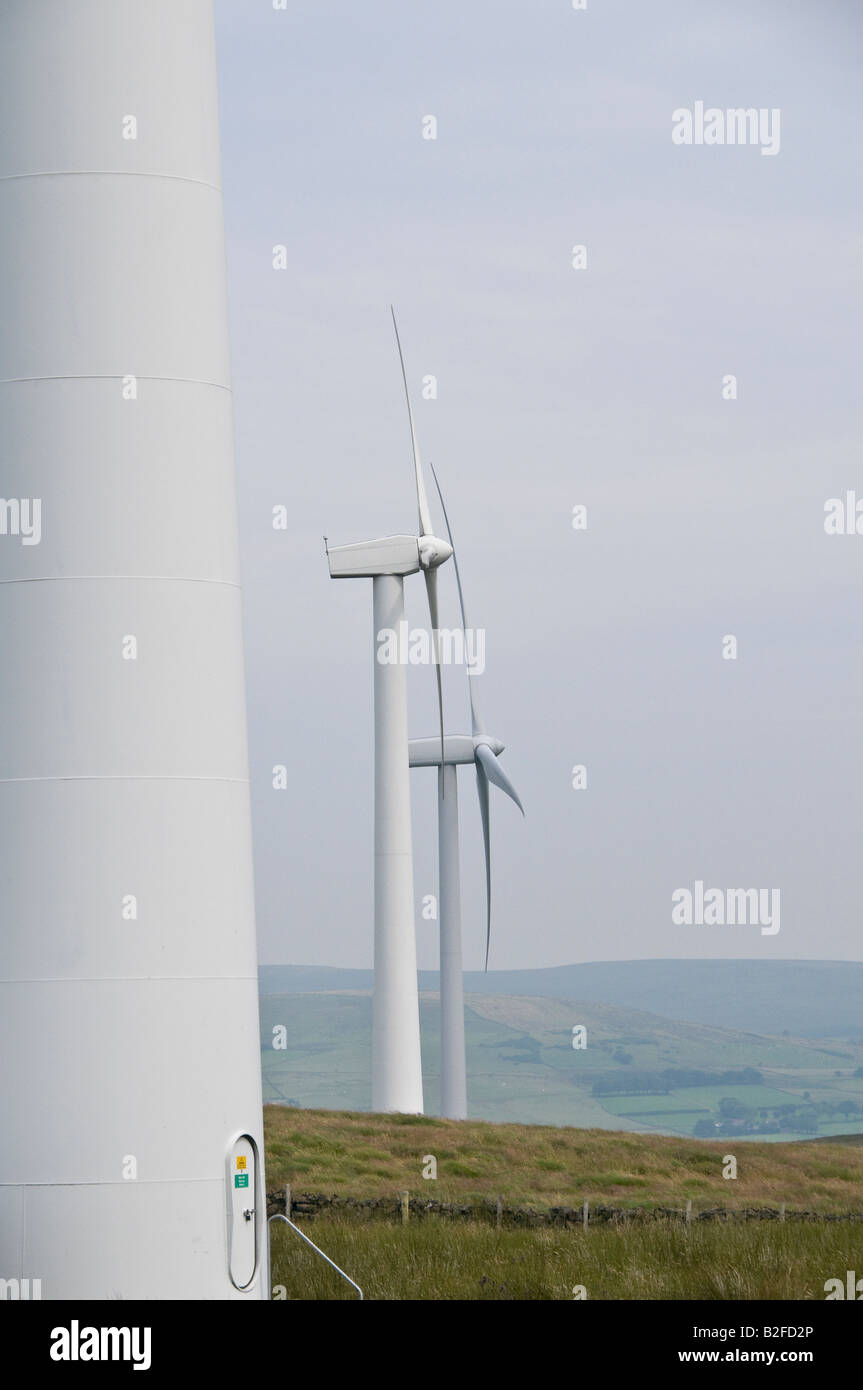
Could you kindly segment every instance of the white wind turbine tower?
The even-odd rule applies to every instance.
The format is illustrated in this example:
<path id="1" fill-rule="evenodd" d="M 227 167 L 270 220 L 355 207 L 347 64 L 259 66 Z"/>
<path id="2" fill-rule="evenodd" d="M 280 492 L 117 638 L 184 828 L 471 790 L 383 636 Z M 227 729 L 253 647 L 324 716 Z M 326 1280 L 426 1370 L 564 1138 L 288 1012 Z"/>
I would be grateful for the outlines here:
<path id="1" fill-rule="evenodd" d="M 491 893 L 489 783 L 497 785 L 525 814 L 519 798 L 498 760 L 505 744 L 486 733 L 473 694 L 473 677 L 468 676 L 472 735 L 445 736 L 443 743 L 435 738 L 411 740 L 409 747 L 409 765 L 438 767 L 439 897 L 441 1044 L 441 1113 L 448 1118 L 467 1118 L 466 1071 L 462 962 L 457 765 L 475 764 L 485 852 L 487 921 L 485 967 L 487 971 L 491 921 Z M 463 632 L 468 630 L 457 555 L 453 553 Z M 438 480 L 432 465 L 432 471 L 442 507 L 451 548 L 454 540 Z"/>
<path id="2" fill-rule="evenodd" d="M 441 726 L 438 750 L 443 749 L 443 715 L 438 643 L 437 568 L 452 555 L 452 547 L 433 533 L 400 341 L 393 313 L 411 434 L 419 518 L 419 535 L 395 535 L 326 549 L 331 578 L 372 578 L 373 587 L 373 621 L 375 752 L 375 917 L 372 1067 L 372 1109 L 381 1112 L 422 1113 L 423 1101 L 415 931 L 408 748 L 406 667 L 402 664 L 378 661 L 377 635 L 383 630 L 400 633 L 404 615 L 404 576 L 424 571 L 432 628 Z"/>
<path id="3" fill-rule="evenodd" d="M 45 1300 L 266 1300 L 268 1283 L 255 921 L 214 29 L 212 0 L 4 0 L 0 7 L 0 410 L 3 495 L 38 500 L 46 522 L 39 544 L 23 546 L 8 535 L 0 540 L 0 1115 L 0 1281 L 39 1279 Z"/>

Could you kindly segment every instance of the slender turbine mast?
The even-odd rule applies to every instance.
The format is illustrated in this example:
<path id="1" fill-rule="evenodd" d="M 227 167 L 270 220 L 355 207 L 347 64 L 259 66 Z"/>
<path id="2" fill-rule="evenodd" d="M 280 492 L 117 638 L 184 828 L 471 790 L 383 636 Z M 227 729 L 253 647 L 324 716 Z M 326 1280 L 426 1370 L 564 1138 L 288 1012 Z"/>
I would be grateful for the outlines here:
<path id="1" fill-rule="evenodd" d="M 4 524 L 0 552 L 0 1278 L 41 1281 L 42 1298 L 82 1300 L 255 1299 L 267 1296 L 257 973 L 213 15 L 210 0 L 6 0 L 0 7 L 0 412 L 3 442 Z"/>
<path id="2" fill-rule="evenodd" d="M 406 667 L 400 661 L 382 662 L 379 633 L 401 633 L 404 620 L 404 576 L 422 571 L 425 575 L 437 675 L 440 718 L 439 753 L 443 748 L 443 716 L 438 641 L 437 568 L 452 555 L 452 547 L 433 533 L 398 331 L 393 314 L 410 426 L 419 519 L 419 536 L 397 535 L 327 549 L 331 578 L 372 578 L 373 588 L 373 619 L 375 751 L 375 917 L 372 1076 L 372 1109 L 381 1112 L 422 1113 L 423 1101 L 415 931 L 408 748 Z"/>
<path id="3" fill-rule="evenodd" d="M 459 826 L 457 782 L 458 764 L 475 765 L 485 851 L 487 920 L 485 968 L 488 968 L 491 920 L 491 869 L 490 856 L 489 783 L 495 783 L 524 812 L 520 799 L 498 760 L 505 745 L 485 732 L 473 694 L 473 678 L 468 674 L 472 735 L 445 736 L 442 747 L 436 738 L 414 739 L 409 744 L 409 765 L 438 767 L 439 899 L 441 1040 L 441 1113 L 448 1118 L 467 1118 L 466 1072 L 461 927 Z M 463 631 L 467 627 L 457 554 L 453 552 Z M 453 538 L 437 475 L 432 467 L 451 546 Z"/>

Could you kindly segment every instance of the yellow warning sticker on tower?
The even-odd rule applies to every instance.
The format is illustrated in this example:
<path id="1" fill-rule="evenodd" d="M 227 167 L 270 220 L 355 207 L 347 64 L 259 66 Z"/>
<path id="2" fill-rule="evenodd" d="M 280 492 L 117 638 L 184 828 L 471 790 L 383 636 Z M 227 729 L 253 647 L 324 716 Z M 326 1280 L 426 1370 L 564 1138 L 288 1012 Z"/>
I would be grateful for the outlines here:
<path id="1" fill-rule="evenodd" d="M 242 1170 L 246 1170 L 247 1163 L 246 1156 L 241 1155 L 237 1157 L 236 1163 L 237 1169 Z"/>

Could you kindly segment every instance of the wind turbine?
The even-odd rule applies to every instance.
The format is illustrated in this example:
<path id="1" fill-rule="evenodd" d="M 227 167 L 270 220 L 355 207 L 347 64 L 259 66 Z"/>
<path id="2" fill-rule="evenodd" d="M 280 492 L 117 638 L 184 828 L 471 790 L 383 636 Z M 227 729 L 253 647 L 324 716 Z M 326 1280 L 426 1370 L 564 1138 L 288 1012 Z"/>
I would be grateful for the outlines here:
<path id="1" fill-rule="evenodd" d="M 441 1113 L 448 1118 L 467 1118 L 466 1073 L 461 931 L 460 873 L 457 766 L 461 764 L 475 764 L 484 843 L 486 878 L 486 971 L 488 967 L 491 919 L 491 891 L 489 782 L 499 787 L 524 812 L 519 796 L 500 764 L 499 756 L 506 745 L 486 732 L 474 698 L 472 677 L 468 675 L 472 735 L 445 736 L 442 744 L 436 737 L 411 740 L 409 746 L 410 767 L 433 766 L 438 768 L 439 901 L 441 1042 Z M 463 631 L 467 626 L 461 579 L 449 521 L 437 476 L 432 465 L 432 472 L 446 523 L 447 533 L 453 556 Z"/>
<path id="2" fill-rule="evenodd" d="M 382 662 L 377 645 L 378 634 L 386 630 L 399 633 L 404 619 L 404 576 L 424 572 L 431 620 L 440 716 L 439 755 L 443 757 L 443 713 L 438 641 L 437 568 L 453 554 L 451 545 L 433 534 L 398 328 L 392 312 L 410 426 L 419 519 L 419 535 L 395 535 L 326 549 L 331 578 L 372 578 L 373 590 L 374 707 L 375 731 L 375 915 L 372 1070 L 372 1109 L 383 1112 L 422 1113 L 423 1101 L 415 931 L 408 748 L 406 667 L 400 662 Z"/>

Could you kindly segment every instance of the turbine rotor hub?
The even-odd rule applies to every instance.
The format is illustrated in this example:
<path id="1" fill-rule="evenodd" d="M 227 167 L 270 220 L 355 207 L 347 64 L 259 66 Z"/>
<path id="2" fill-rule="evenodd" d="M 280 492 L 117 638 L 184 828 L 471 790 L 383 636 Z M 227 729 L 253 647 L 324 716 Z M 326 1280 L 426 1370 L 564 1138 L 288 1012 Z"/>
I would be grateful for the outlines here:
<path id="1" fill-rule="evenodd" d="M 492 736 L 482 734 L 473 737 L 473 745 L 475 749 L 480 746 L 487 746 L 495 756 L 499 756 L 504 750 L 506 745 L 498 739 Z"/>
<path id="2" fill-rule="evenodd" d="M 449 543 L 431 535 L 423 535 L 418 538 L 419 555 L 421 567 L 425 570 L 436 569 L 453 555 L 453 548 Z"/>

